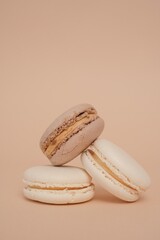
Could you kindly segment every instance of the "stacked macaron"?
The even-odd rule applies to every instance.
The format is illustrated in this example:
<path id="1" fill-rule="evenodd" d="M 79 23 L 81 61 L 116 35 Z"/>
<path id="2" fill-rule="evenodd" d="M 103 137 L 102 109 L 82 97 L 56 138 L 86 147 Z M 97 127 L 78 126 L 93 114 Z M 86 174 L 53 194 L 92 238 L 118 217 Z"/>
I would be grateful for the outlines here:
<path id="1" fill-rule="evenodd" d="M 143 168 L 130 156 L 120 148 L 109 141 L 102 139 L 98 139 L 104 128 L 104 121 L 99 116 L 93 106 L 88 104 L 80 104 L 70 109 L 58 117 L 47 129 L 41 138 L 40 143 L 41 150 L 50 161 L 52 165 L 33 167 L 25 171 L 23 180 L 25 185 L 23 191 L 25 196 L 29 199 L 46 203 L 59 204 L 68 204 L 84 202 L 93 198 L 95 192 L 95 188 L 91 177 L 105 189 L 120 199 L 130 202 L 138 200 L 142 192 L 144 192 L 150 185 L 150 178 Z M 82 163 L 85 169 L 71 166 L 64 166 L 64 164 L 70 161 L 79 155 L 81 154 Z"/>

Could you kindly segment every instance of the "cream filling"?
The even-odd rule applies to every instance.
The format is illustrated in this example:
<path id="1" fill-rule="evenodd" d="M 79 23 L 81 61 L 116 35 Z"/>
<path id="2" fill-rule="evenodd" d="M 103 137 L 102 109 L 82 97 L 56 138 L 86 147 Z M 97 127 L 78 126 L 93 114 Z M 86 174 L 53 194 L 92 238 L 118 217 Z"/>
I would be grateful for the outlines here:
<path id="1" fill-rule="evenodd" d="M 137 190 L 137 187 L 132 185 L 131 187 L 131 184 L 127 183 L 112 171 L 106 164 L 106 163 L 101 160 L 101 159 L 93 150 L 89 149 L 86 151 L 88 151 L 96 163 L 102 167 L 102 169 L 104 169 L 112 178 L 116 180 L 121 184 L 124 186 L 126 186 L 126 187 L 131 189 L 132 190 L 136 191 L 138 194 L 138 192 L 142 192 L 143 189 L 139 189 L 139 187 Z"/>
<path id="2" fill-rule="evenodd" d="M 54 191 L 65 190 L 79 190 L 86 189 L 90 187 L 93 187 L 94 189 L 94 185 L 91 183 L 90 185 L 81 187 L 55 187 L 57 186 L 51 187 L 52 186 L 48 187 L 41 187 L 37 185 L 29 185 L 24 188 L 28 189 L 26 188 L 41 190 L 54 190 L 52 191 L 56 190 Z"/>
<path id="3" fill-rule="evenodd" d="M 61 145 L 62 141 L 70 135 L 78 128 L 82 125 L 88 124 L 89 123 L 94 120 L 98 116 L 94 113 L 90 114 L 89 114 L 76 122 L 72 125 L 68 127 L 69 128 L 63 130 L 61 134 L 60 134 L 55 138 L 54 139 L 47 148 L 45 152 L 45 153 L 49 158 L 51 154 L 53 154 L 54 151 L 56 151 L 56 149 L 59 145 L 60 143 Z"/>

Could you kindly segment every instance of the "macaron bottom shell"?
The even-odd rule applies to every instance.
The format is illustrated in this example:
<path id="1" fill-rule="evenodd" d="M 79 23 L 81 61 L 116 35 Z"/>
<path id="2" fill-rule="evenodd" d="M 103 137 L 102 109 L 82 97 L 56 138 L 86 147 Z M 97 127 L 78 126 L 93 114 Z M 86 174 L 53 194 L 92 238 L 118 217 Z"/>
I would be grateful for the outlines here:
<path id="1" fill-rule="evenodd" d="M 69 204 L 80 203 L 85 202 L 91 200 L 94 196 L 94 186 L 92 183 L 90 186 L 79 189 L 70 190 L 66 189 L 62 190 L 49 190 L 32 188 L 28 186 L 23 189 L 24 196 L 29 199 L 32 200 L 44 203 L 53 204 Z"/>

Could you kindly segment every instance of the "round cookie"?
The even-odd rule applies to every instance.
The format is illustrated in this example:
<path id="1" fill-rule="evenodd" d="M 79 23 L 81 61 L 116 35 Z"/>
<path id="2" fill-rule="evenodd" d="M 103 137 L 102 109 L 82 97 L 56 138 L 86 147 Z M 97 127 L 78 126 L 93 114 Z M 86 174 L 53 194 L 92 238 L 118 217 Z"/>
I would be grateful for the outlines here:
<path id="1" fill-rule="evenodd" d="M 83 164 L 85 168 L 94 179 L 105 189 L 114 195 L 123 200 L 131 202 L 138 200 L 140 196 L 150 185 L 150 178 L 146 172 L 130 155 L 125 152 L 119 147 L 109 141 L 102 139 L 98 139 L 86 150 L 82 154 L 81 158 Z"/>
<path id="2" fill-rule="evenodd" d="M 76 203 L 85 202 L 93 198 L 94 194 L 94 186 L 91 182 L 91 178 L 85 170 L 77 167 L 65 166 L 60 167 L 48 166 L 37 166 L 29 169 L 24 172 L 24 176 L 23 181 L 25 185 L 23 191 L 25 197 L 32 200 L 46 203 L 55 204 L 71 204 Z"/>
<path id="3" fill-rule="evenodd" d="M 43 152 L 51 162 L 54 165 L 62 165 L 68 162 L 73 159 L 77 156 L 93 142 L 101 133 L 104 127 L 104 121 L 98 116 L 97 112 L 93 106 L 88 104 L 80 104 L 70 109 L 58 117 L 47 129 L 42 136 L 40 142 L 40 147 Z"/>

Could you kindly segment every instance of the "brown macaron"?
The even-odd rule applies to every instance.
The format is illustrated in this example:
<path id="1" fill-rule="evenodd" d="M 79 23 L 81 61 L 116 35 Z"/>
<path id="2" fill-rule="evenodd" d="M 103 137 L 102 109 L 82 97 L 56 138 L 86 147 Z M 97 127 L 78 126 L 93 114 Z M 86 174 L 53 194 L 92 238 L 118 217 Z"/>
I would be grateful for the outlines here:
<path id="1" fill-rule="evenodd" d="M 46 130 L 42 136 L 40 142 L 40 147 L 44 153 L 53 165 L 62 165 L 68 162 L 77 156 L 85 149 L 100 135 L 103 130 L 104 126 L 104 122 L 97 114 L 97 112 L 93 106 L 89 104 L 80 104 L 70 109 L 58 117 Z"/>

